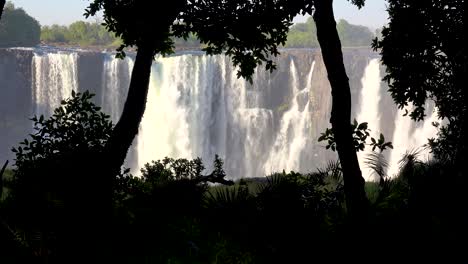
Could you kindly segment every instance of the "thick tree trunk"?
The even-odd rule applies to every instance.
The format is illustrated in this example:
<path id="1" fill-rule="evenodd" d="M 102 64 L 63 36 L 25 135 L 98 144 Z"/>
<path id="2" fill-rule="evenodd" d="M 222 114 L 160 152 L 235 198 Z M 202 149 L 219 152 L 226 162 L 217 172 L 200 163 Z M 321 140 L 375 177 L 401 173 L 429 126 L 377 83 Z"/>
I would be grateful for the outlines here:
<path id="1" fill-rule="evenodd" d="M 354 147 L 351 128 L 351 97 L 350 88 L 343 61 L 343 56 L 339 36 L 336 27 L 333 11 L 332 0 L 316 0 L 314 18 L 316 24 L 318 40 L 321 48 L 323 58 L 327 71 L 332 91 L 332 104 L 331 123 L 337 146 L 337 149 L 343 171 L 345 195 L 347 208 L 351 218 L 360 221 L 365 215 L 367 207 L 367 200 L 364 188 L 364 180 L 361 174 L 356 152 Z"/>
<path id="2" fill-rule="evenodd" d="M 464 101 L 467 102 L 468 98 L 468 56 L 467 47 L 468 43 L 467 39 L 468 33 L 468 25 L 467 27 L 468 19 L 468 14 L 467 10 L 468 2 L 466 1 L 464 2 L 463 23 L 463 44 L 461 54 L 462 75 L 460 83 L 462 90 L 462 94 L 464 97 Z M 463 176 L 466 180 L 467 172 L 466 165 L 467 159 L 468 141 L 467 137 L 468 133 L 468 106 L 465 102 L 464 108 L 464 112 L 462 116 L 461 127 L 461 146 L 458 151 L 456 161 L 459 167 L 463 172 Z"/>
<path id="3" fill-rule="evenodd" d="M 96 254 L 105 262 L 107 257 L 112 255 L 111 248 L 112 234 L 112 204 L 114 179 L 118 175 L 126 157 L 129 148 L 138 132 L 139 126 L 145 110 L 150 78 L 151 68 L 154 53 L 154 49 L 144 46 L 139 45 L 132 73 L 127 97 L 121 117 L 115 126 L 102 154 L 97 157 L 89 157 L 91 163 L 95 169 L 93 172 L 93 185 L 87 189 L 86 203 L 87 207 L 83 209 L 92 217 L 86 220 L 88 225 L 81 235 L 90 237 L 94 237 L 93 241 L 88 241 L 90 255 Z"/>
<path id="4" fill-rule="evenodd" d="M 153 59 L 154 52 L 152 48 L 141 46 L 138 50 L 132 72 L 129 90 L 122 114 L 111 135 L 106 146 L 106 152 L 108 164 L 110 172 L 114 176 L 118 173 L 126 157 L 129 148 L 138 132 L 139 126 L 145 110 L 148 91 L 149 87 L 151 67 Z"/>
<path id="5" fill-rule="evenodd" d="M 3 13 L 4 8 L 6 1 L 7 0 L 0 0 L 0 20 L 1 20 Z"/>

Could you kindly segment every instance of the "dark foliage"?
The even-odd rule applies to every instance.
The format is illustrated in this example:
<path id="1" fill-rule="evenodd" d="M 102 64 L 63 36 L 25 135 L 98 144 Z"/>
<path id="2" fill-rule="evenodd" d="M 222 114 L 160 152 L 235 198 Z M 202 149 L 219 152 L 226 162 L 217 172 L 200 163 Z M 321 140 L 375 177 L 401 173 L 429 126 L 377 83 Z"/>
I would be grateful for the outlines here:
<path id="1" fill-rule="evenodd" d="M 277 173 L 265 178 L 239 180 L 234 186 L 213 185 L 207 182 L 213 179 L 219 180 L 226 178 L 220 158 L 215 158 L 212 172 L 206 175 L 201 159 L 188 160 L 167 158 L 147 164 L 141 169 L 142 177 L 134 177 L 125 171 L 116 177 L 113 186 L 113 212 L 109 226 L 111 231 L 101 246 L 109 249 L 107 260 L 113 263 L 284 263 L 318 259 L 323 257 L 335 259 L 330 253 L 362 247 L 362 243 L 374 242 L 367 246 L 369 250 L 377 250 L 382 247 L 391 247 L 396 241 L 402 247 L 394 256 L 421 253 L 411 245 L 417 244 L 456 257 L 459 246 L 456 241 L 466 235 L 466 220 L 463 185 L 443 180 L 454 172 L 452 164 L 436 161 L 425 163 L 419 162 L 417 151 L 409 153 L 402 158 L 399 178 L 391 179 L 385 178 L 385 163 L 380 155 L 367 159 L 381 177 L 380 183 L 369 183 L 367 187 L 375 190 L 370 199 L 370 206 L 361 237 L 354 237 L 344 199 L 343 173 L 339 163 L 331 162 L 324 168 L 310 174 L 288 173 Z M 36 129 L 31 141 L 25 141 L 18 147 L 14 181 L 10 188 L 10 198 L 0 203 L 0 229 L 2 250 L 8 250 L 1 260 L 6 263 L 40 261 L 50 263 L 63 263 L 71 260 L 63 254 L 73 252 L 76 247 L 87 249 L 88 243 L 99 237 L 99 230 L 89 226 L 84 219 L 88 214 L 87 208 L 93 200 L 91 185 L 95 179 L 90 179 L 86 164 L 80 169 L 80 156 L 102 151 L 111 129 L 108 117 L 98 112 L 98 108 L 89 102 L 91 94 L 76 94 L 57 109 L 52 117 L 35 119 Z M 86 240 L 79 239 L 78 232 L 89 233 Z M 451 245 L 451 251 L 442 250 L 442 245 Z M 342 241 L 354 241 L 356 244 L 346 245 Z M 34 146 L 40 142 L 43 146 Z"/>
<path id="2" fill-rule="evenodd" d="M 424 163 L 418 160 L 418 150 L 406 154 L 400 162 L 401 167 L 398 177 L 393 179 L 383 179 L 378 185 L 378 194 L 372 205 L 375 216 L 372 222 L 380 236 L 388 238 L 383 240 L 381 246 L 391 246 L 397 240 L 400 248 L 398 255 L 418 255 L 423 258 L 427 257 L 442 256 L 448 259 L 455 259 L 461 256 L 463 251 L 461 245 L 458 241 L 465 239 L 468 234 L 466 224 L 468 212 L 466 207 L 464 191 L 466 187 L 459 179 L 453 177 L 457 170 L 453 163 L 435 160 Z"/>
<path id="3" fill-rule="evenodd" d="M 288 1 L 281 0 L 259 1 L 244 1 L 192 1 L 178 18 L 181 22 L 173 26 L 175 36 L 186 38 L 190 32 L 194 32 L 201 42 L 208 46 L 203 50 L 210 54 L 218 54 L 223 52 L 227 55 L 232 57 L 233 63 L 240 66 L 238 75 L 250 80 L 256 66 L 266 61 L 266 69 L 271 71 L 276 68 L 270 57 L 280 54 L 277 49 L 279 45 L 285 45 L 289 28 L 292 24 L 292 18 L 303 10 L 312 10 L 312 5 L 306 1 Z"/>
<path id="4" fill-rule="evenodd" d="M 253 1 L 172 1 L 170 6 L 155 10 L 148 1 L 119 1 L 95 0 L 86 11 L 86 16 L 94 15 L 99 10 L 104 10 L 104 25 L 124 41 L 119 50 L 120 56 L 124 56 L 124 48 L 131 46 L 140 47 L 144 45 L 152 47 L 155 53 L 166 55 L 173 52 L 173 41 L 171 37 L 188 38 L 195 35 L 202 44 L 207 45 L 202 49 L 209 54 L 218 54 L 223 52 L 227 55 L 232 57 L 233 63 L 240 66 L 239 76 L 250 79 L 256 66 L 265 62 L 266 69 L 273 70 L 275 65 L 269 56 L 278 54 L 277 46 L 285 44 L 289 28 L 295 15 L 301 12 L 312 12 L 312 3 L 308 1 L 298 0 L 288 2 L 283 0 Z"/>
<path id="5" fill-rule="evenodd" d="M 98 107 L 92 104 L 90 100 L 93 95 L 86 92 L 82 94 L 73 92 L 72 98 L 62 101 L 61 107 L 57 108 L 50 118 L 33 116 L 34 127 L 29 139 L 25 139 L 17 148 L 12 148 L 16 155 L 13 173 L 14 177 L 10 185 L 11 192 L 6 202 L 9 223 L 14 223 L 14 227 L 22 234 L 30 249 L 34 254 L 45 256 L 50 254 L 45 249 L 56 251 L 56 247 L 70 247 L 72 241 L 63 242 L 66 236 L 70 240 L 74 232 L 79 232 L 81 227 L 73 225 L 80 223 L 80 218 L 86 217 L 86 208 L 92 203 L 95 193 L 101 190 L 93 190 L 93 180 L 87 177 L 87 170 L 94 168 L 87 161 L 93 157 L 97 158 L 109 136 L 112 126 L 108 116 L 100 112 Z"/>
<path id="6" fill-rule="evenodd" d="M 393 99 L 401 109 L 405 108 L 408 114 L 415 120 L 423 120 L 427 106 L 426 100 L 431 99 L 435 102 L 439 117 L 448 121 L 448 125 L 444 126 L 440 131 L 438 139 L 431 140 L 431 144 L 436 155 L 441 159 L 454 158 L 458 155 L 465 155 L 463 148 L 466 144 L 466 128 L 463 133 L 463 127 L 466 123 L 467 110 L 466 79 L 467 60 L 466 49 L 466 33 L 463 18 L 465 10 L 463 0 L 450 1 L 429 1 L 400 0 L 396 1 L 389 1 L 388 7 L 389 17 L 389 24 L 382 29 L 382 38 L 374 40 L 373 47 L 381 53 L 383 63 L 386 67 L 387 73 L 384 79 L 388 82 Z"/>
<path id="7" fill-rule="evenodd" d="M 197 183 L 196 178 L 201 177 L 200 170 L 202 166 L 198 159 L 192 161 L 166 159 L 148 164 L 142 170 L 143 178 L 135 178 L 130 175 L 120 177 L 120 198 L 116 205 L 118 210 L 117 243 L 116 258 L 125 263 L 132 263 L 145 260 L 156 263 L 178 262 L 189 263 L 267 263 L 299 259 L 310 253 L 304 250 L 314 244 L 317 248 L 313 251 L 318 253 L 320 248 L 325 248 L 335 235 L 344 218 L 342 184 L 335 181 L 332 170 L 328 169 L 316 174 L 304 175 L 292 172 L 272 175 L 263 182 L 255 184 L 256 188 L 249 188 L 254 182 L 248 183 L 242 180 L 232 187 L 212 186 L 202 183 Z M 315 237 L 311 242 L 309 237 Z M 310 241 L 304 244 L 304 239 Z"/>

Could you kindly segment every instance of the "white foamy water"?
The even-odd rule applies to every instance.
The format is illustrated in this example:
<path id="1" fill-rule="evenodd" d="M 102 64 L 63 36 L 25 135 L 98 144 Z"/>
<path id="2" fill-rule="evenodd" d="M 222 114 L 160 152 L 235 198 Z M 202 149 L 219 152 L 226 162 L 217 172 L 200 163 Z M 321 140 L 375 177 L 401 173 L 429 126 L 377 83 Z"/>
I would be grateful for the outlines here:
<path id="1" fill-rule="evenodd" d="M 432 138 L 436 136 L 438 129 L 433 126 L 433 122 L 441 122 L 439 121 L 435 107 L 432 111 L 426 110 L 426 118 L 419 125 L 419 127 L 414 128 L 414 123 L 409 116 L 404 116 L 404 110 L 399 110 L 395 122 L 395 129 L 392 140 L 394 148 L 389 157 L 389 167 L 387 173 L 390 177 L 394 177 L 398 173 L 400 166 L 400 162 L 405 153 L 417 151 L 419 160 L 426 161 L 432 157 L 429 149 L 424 145 L 428 143 L 428 138 Z M 426 103 L 426 109 L 431 109 L 430 105 Z"/>
<path id="2" fill-rule="evenodd" d="M 60 106 L 61 101 L 71 96 L 72 91 L 78 91 L 77 62 L 78 57 L 76 53 L 60 53 L 34 53 L 33 58 L 33 92 L 34 114 L 48 116 L 52 115 L 54 109 Z"/>
<path id="3" fill-rule="evenodd" d="M 365 70 L 364 75 L 361 81 L 362 87 L 360 97 L 360 107 L 356 119 L 360 123 L 367 122 L 370 130 L 370 136 L 378 139 L 380 134 L 380 113 L 379 106 L 381 99 L 380 82 L 381 84 L 380 67 L 378 59 L 372 59 L 367 66 Z M 365 162 L 368 155 L 372 152 L 372 148 L 370 146 L 366 146 L 365 151 L 358 151 L 358 158 L 363 177 L 367 180 L 372 180 L 375 176 L 372 171 Z"/>
<path id="4" fill-rule="evenodd" d="M 315 62 L 313 62 L 307 78 L 307 85 L 303 89 L 299 89 L 299 79 L 294 62 L 292 59 L 290 65 L 290 69 L 292 96 L 289 105 L 289 109 L 284 113 L 280 123 L 280 128 L 266 162 L 264 166 L 266 175 L 283 170 L 288 171 L 294 170 L 297 171 L 301 170 L 300 164 L 301 160 L 301 156 L 313 139 L 310 136 L 311 115 L 309 111 L 309 99 L 302 111 L 299 106 L 299 97 L 305 95 L 308 99 Z"/>
<path id="5" fill-rule="evenodd" d="M 324 69 L 317 69 L 313 60 L 308 64 L 296 57 L 285 57 L 282 70 L 271 74 L 262 69 L 256 69 L 252 85 L 236 76 L 237 69 L 232 66 L 230 59 L 224 56 L 207 56 L 199 54 L 186 54 L 164 58 L 157 58 L 151 69 L 151 78 L 145 113 L 140 126 L 139 132 L 127 157 L 126 166 L 130 166 L 135 174 L 145 163 L 166 157 L 181 158 L 201 157 L 209 170 L 216 153 L 225 160 L 225 170 L 231 178 L 262 176 L 278 171 L 291 171 L 310 172 L 327 162 L 323 143 L 317 143 L 317 131 L 324 131 L 329 109 L 313 109 L 312 105 L 330 105 L 319 101 L 311 101 L 311 92 L 317 100 L 331 100 L 330 94 L 323 92 Z M 400 112 L 391 120 L 382 121 L 379 106 L 383 100 L 388 100 L 389 96 L 381 87 L 378 59 L 371 59 L 365 69 L 361 79 L 360 100 L 356 117 L 359 122 L 368 122 L 372 137 L 377 137 L 381 129 L 394 122 L 395 126 L 392 141 L 396 149 L 389 152 L 389 175 L 398 171 L 398 162 L 406 150 L 423 145 L 437 130 L 430 124 L 438 119 L 434 113 L 429 113 L 426 122 L 417 125 Z M 33 58 L 33 100 L 35 113 L 49 115 L 61 100 L 70 96 L 72 90 L 79 91 L 78 69 L 79 53 L 67 52 L 36 52 Z M 121 114 L 127 93 L 134 61 L 130 56 L 121 61 L 108 54 L 104 54 L 99 102 L 115 123 Z M 372 179 L 370 172 L 363 163 L 363 156 L 367 153 L 359 153 L 359 158 L 365 179 Z M 428 152 L 423 152 L 424 157 L 428 157 Z"/>

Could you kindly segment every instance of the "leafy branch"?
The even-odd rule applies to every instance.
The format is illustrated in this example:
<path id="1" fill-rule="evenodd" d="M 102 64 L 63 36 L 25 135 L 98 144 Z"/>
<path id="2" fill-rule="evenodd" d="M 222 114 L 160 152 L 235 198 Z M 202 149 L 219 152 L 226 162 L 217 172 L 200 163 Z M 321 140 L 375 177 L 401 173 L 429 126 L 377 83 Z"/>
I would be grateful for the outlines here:
<path id="1" fill-rule="evenodd" d="M 393 149 L 393 146 L 391 142 L 385 142 L 385 137 L 381 132 L 378 140 L 370 136 L 370 130 L 367 122 L 359 123 L 355 120 L 351 125 L 354 145 L 356 152 L 363 151 L 366 145 L 371 146 L 373 152 L 377 147 L 382 153 L 385 149 L 389 148 Z M 327 128 L 321 135 L 318 140 L 319 142 L 323 141 L 327 141 L 326 149 L 331 149 L 332 151 L 336 151 L 336 143 L 335 136 L 331 128 Z M 366 143 L 368 138 L 370 138 L 370 143 Z"/>

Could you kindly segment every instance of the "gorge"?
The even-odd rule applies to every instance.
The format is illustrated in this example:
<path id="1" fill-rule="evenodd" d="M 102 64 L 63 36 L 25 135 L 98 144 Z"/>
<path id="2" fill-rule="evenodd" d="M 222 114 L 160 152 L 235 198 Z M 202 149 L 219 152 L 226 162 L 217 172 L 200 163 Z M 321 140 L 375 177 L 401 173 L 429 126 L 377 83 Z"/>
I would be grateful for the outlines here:
<path id="1" fill-rule="evenodd" d="M 136 175 L 144 163 L 166 157 L 181 158 L 202 158 L 208 170 L 216 153 L 224 159 L 226 172 L 229 178 L 260 177 L 279 171 L 290 171 L 311 172 L 337 158 L 336 154 L 325 148 L 325 142 L 316 142 L 321 133 L 329 126 L 331 103 L 330 88 L 319 49 L 284 49 L 276 59 L 277 70 L 270 73 L 261 68 L 256 71 L 251 84 L 238 78 L 229 58 L 221 55 L 207 56 L 200 52 L 186 52 L 163 58 L 157 58 L 153 64 L 147 106 L 139 132 L 127 157 L 126 164 Z M 132 54 L 124 60 L 117 59 L 110 53 L 81 50 L 46 48 L 24 49 L 0 49 L 0 77 L 2 81 L 0 99 L 0 162 L 14 159 L 10 149 L 31 132 L 31 122 L 28 118 L 35 114 L 49 116 L 65 97 L 70 96 L 72 91 L 89 91 L 95 94 L 94 100 L 111 118 L 114 123 L 118 120 L 126 97 L 133 61 Z M 390 165 L 387 173 L 394 174 L 398 169 L 398 161 L 406 150 L 420 147 L 427 142 L 427 138 L 435 136 L 436 130 L 431 123 L 438 120 L 435 112 L 428 111 L 426 121 L 416 123 L 403 116 L 403 111 L 397 109 L 387 91 L 388 87 L 381 80 L 385 70 L 379 63 L 379 56 L 368 49 L 344 49 L 344 60 L 350 82 L 353 102 L 352 116 L 360 122 L 369 122 L 372 136 L 385 135 L 387 141 L 392 141 L 395 148 L 385 153 Z M 374 177 L 364 162 L 368 147 L 364 153 L 359 153 L 361 168 L 366 179 L 370 181 Z M 420 158 L 427 159 L 429 150 L 422 150 Z"/>

